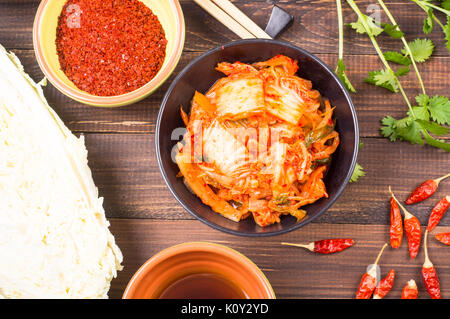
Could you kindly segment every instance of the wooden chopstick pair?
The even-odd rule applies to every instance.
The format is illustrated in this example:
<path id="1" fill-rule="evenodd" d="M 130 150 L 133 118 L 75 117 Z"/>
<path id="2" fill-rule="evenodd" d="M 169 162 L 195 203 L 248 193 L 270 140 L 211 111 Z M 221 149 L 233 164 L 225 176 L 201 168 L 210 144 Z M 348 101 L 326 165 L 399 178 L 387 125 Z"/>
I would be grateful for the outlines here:
<path id="1" fill-rule="evenodd" d="M 232 3 L 228 0 L 194 0 L 197 4 L 219 21 L 240 37 L 244 39 L 253 38 L 264 38 L 271 39 L 271 37 L 239 9 Z"/>

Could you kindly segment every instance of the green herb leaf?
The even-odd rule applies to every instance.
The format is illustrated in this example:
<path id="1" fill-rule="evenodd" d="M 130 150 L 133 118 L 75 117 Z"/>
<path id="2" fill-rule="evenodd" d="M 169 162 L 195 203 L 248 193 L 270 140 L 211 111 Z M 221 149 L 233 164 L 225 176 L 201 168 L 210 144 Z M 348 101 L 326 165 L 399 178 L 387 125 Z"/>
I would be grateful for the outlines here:
<path id="1" fill-rule="evenodd" d="M 410 58 L 398 52 L 392 51 L 388 51 L 383 54 L 387 61 L 393 62 L 399 64 L 407 66 L 411 64 L 412 63 Z"/>
<path id="2" fill-rule="evenodd" d="M 337 66 L 336 73 L 347 89 L 347 90 L 351 92 L 356 93 L 356 91 L 355 89 L 348 78 L 345 73 L 346 67 L 342 59 L 339 59 L 338 62 Z"/>
<path id="3" fill-rule="evenodd" d="M 427 12 L 427 16 L 424 20 L 423 25 L 423 32 L 426 34 L 430 34 L 432 31 L 434 27 L 433 13 L 433 9 L 431 8 L 429 8 Z"/>
<path id="4" fill-rule="evenodd" d="M 402 140 L 407 140 L 414 144 L 418 143 L 423 144 L 420 134 L 420 127 L 416 124 L 415 126 L 413 119 L 409 116 L 403 119 L 397 120 L 389 116 L 382 119 L 383 126 L 381 128 L 381 132 L 383 136 L 388 137 L 391 141 Z"/>
<path id="5" fill-rule="evenodd" d="M 420 119 L 416 119 L 415 121 L 425 130 L 426 130 L 432 133 L 433 134 L 440 136 L 445 135 L 449 133 L 449 129 L 436 123 L 437 122 L 428 121 Z"/>
<path id="6" fill-rule="evenodd" d="M 366 15 L 362 15 L 366 22 L 369 28 L 369 31 L 374 35 L 372 36 L 377 36 L 383 32 L 384 30 L 379 26 L 376 24 L 374 19 Z M 347 25 L 354 29 L 357 32 L 361 34 L 365 34 L 367 32 L 366 31 L 362 22 L 360 18 L 357 18 L 359 19 L 355 22 L 348 24 Z"/>
<path id="7" fill-rule="evenodd" d="M 396 80 L 394 75 L 391 71 L 387 69 L 382 69 L 384 70 L 380 70 L 377 74 L 374 75 L 375 82 L 376 80 L 376 85 L 379 85 L 386 84 L 396 88 L 397 85 Z"/>
<path id="8" fill-rule="evenodd" d="M 350 180 L 351 184 L 353 182 L 357 182 L 359 178 L 364 176 L 367 174 L 364 171 L 363 167 L 360 164 L 356 163 L 355 168 L 351 177 Z"/>
<path id="9" fill-rule="evenodd" d="M 450 0 L 445 0 L 441 2 L 441 7 L 445 9 L 450 11 Z"/>
<path id="10" fill-rule="evenodd" d="M 429 121 L 430 116 L 429 113 L 428 108 L 425 106 L 414 106 L 413 108 L 412 106 L 412 111 L 414 114 L 414 116 L 413 115 L 410 110 L 406 113 L 412 118 L 415 116 L 418 119 Z"/>
<path id="11" fill-rule="evenodd" d="M 398 88 L 396 84 L 394 85 L 392 85 L 388 83 L 383 83 L 379 84 L 379 77 L 377 81 L 377 76 L 381 76 L 380 75 L 382 71 L 369 71 L 368 74 L 369 76 L 363 80 L 366 81 L 364 82 L 377 86 L 382 87 L 394 93 L 396 93 L 398 92 Z"/>
<path id="12" fill-rule="evenodd" d="M 400 54 L 393 53 L 383 54 L 374 36 L 381 33 L 381 28 L 375 25 L 372 19 L 361 13 L 354 0 L 346 0 L 358 17 L 358 21 L 349 25 L 360 33 L 367 33 L 373 45 L 386 68 L 378 71 L 371 71 L 365 81 L 372 84 L 385 88 L 393 92 L 401 91 L 409 110 L 406 117 L 397 120 L 391 116 L 387 116 L 382 119 L 381 134 L 393 141 L 401 140 L 408 141 L 413 144 L 428 145 L 450 151 L 450 143 L 433 137 L 430 133 L 438 136 L 447 134 L 450 129 L 444 126 L 449 121 L 450 109 L 447 98 L 436 96 L 431 98 L 425 95 L 425 91 L 418 69 L 414 66 L 423 94 L 415 97 L 420 106 L 412 106 L 403 89 L 401 89 L 398 77 L 406 74 L 410 71 L 408 66 L 414 62 L 424 62 L 430 58 L 434 49 L 434 43 L 428 39 L 419 39 L 406 43 Z M 427 18 L 424 22 L 424 32 L 431 32 L 437 19 L 434 15 L 432 8 L 447 14 L 447 23 L 445 27 L 439 22 L 445 34 L 448 49 L 450 50 L 450 13 L 439 8 L 428 0 L 412 0 L 417 4 L 427 13 Z M 399 30 L 394 19 L 382 1 L 379 1 L 393 25 L 386 28 L 386 33 Z M 394 72 L 388 64 L 388 60 L 407 66 Z M 450 0 L 446 0 L 446 5 L 450 5 Z M 411 63 L 404 59 L 405 57 L 409 58 Z"/>
<path id="13" fill-rule="evenodd" d="M 445 35 L 446 45 L 447 48 L 450 52 L 450 16 L 447 16 L 447 23 L 444 27 L 444 29 L 443 31 Z M 446 9 L 449 10 L 450 10 L 450 9 Z M 449 1 L 450 3 L 450 0 Z"/>
<path id="14" fill-rule="evenodd" d="M 424 145 L 424 143 L 421 134 L 422 129 L 420 125 L 415 121 L 410 118 L 408 120 L 404 122 L 405 124 L 404 126 L 399 123 L 397 123 L 397 133 L 401 139 L 408 141 L 413 144 L 417 144 Z"/>
<path id="15" fill-rule="evenodd" d="M 398 69 L 395 73 L 395 74 L 398 78 L 398 76 L 403 76 L 407 75 L 410 71 L 410 70 L 409 66 L 405 66 L 407 67 L 402 67 Z"/>
<path id="16" fill-rule="evenodd" d="M 442 149 L 448 152 L 450 152 L 450 143 L 446 143 L 444 140 L 436 139 L 432 138 L 430 135 L 425 132 L 424 136 L 427 143 L 432 146 Z"/>
<path id="17" fill-rule="evenodd" d="M 432 54 L 434 49 L 434 45 L 432 41 L 428 39 L 417 39 L 413 41 L 408 43 L 408 45 L 410 48 L 413 60 L 420 63 L 429 59 Z M 402 48 L 402 52 L 404 55 L 408 55 L 406 48 Z"/>
<path id="18" fill-rule="evenodd" d="M 385 137 L 389 138 L 391 142 L 394 142 L 399 139 L 399 138 L 396 131 L 396 121 L 393 117 L 389 116 L 386 116 L 381 120 L 382 124 L 381 130 L 381 134 Z"/>
<path id="19" fill-rule="evenodd" d="M 398 86 L 396 80 L 396 74 L 392 73 L 390 70 L 384 69 L 382 70 L 370 71 L 368 76 L 364 81 L 367 83 L 382 87 L 389 90 L 394 93 L 398 92 Z"/>
<path id="20" fill-rule="evenodd" d="M 393 25 L 388 23 L 382 23 L 381 26 L 383 27 L 383 31 L 385 32 L 393 38 L 396 39 L 398 39 L 404 36 L 403 32 L 402 31 L 398 29 L 397 25 Z"/>
<path id="21" fill-rule="evenodd" d="M 450 125 L 450 103 L 449 99 L 443 96 L 440 96 L 436 95 L 429 99 L 429 103 L 428 108 L 430 112 L 431 118 L 440 124 L 445 124 Z"/>
<path id="22" fill-rule="evenodd" d="M 415 97 L 420 106 L 416 106 L 412 107 L 412 112 L 408 110 L 407 117 L 397 120 L 390 116 L 386 116 L 382 121 L 381 133 L 384 137 L 388 137 L 393 142 L 399 140 L 403 140 L 411 142 L 413 144 L 424 144 L 424 140 L 431 146 L 440 148 L 446 151 L 450 151 L 450 143 L 447 143 L 443 140 L 437 139 L 431 136 L 430 133 L 439 136 L 448 134 L 450 129 L 430 120 L 431 105 L 438 109 L 444 108 L 446 110 L 450 108 L 445 104 L 449 102 L 447 98 L 439 96 L 435 96 L 431 98 L 423 94 L 422 94 Z M 443 116 L 449 115 L 448 113 Z"/>
<path id="23" fill-rule="evenodd" d="M 415 98 L 417 102 L 420 106 L 428 107 L 429 99 L 428 95 L 424 94 L 419 94 L 419 95 L 415 97 Z"/>
<path id="24" fill-rule="evenodd" d="M 439 124 L 445 124 L 450 125 L 450 102 L 448 98 L 444 96 L 440 96 L 436 95 L 430 98 L 429 99 L 429 95 L 421 94 L 416 96 L 416 100 L 419 106 L 426 108 L 431 116 L 431 118 Z"/>

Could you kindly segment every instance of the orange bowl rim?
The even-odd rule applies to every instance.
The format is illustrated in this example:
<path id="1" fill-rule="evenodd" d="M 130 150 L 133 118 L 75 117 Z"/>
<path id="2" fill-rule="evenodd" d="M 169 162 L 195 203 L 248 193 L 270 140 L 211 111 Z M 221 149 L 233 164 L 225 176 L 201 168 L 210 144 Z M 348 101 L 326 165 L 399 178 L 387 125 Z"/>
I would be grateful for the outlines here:
<path id="1" fill-rule="evenodd" d="M 198 241 L 200 242 L 188 242 L 175 245 L 164 249 L 157 253 L 146 261 L 135 273 L 127 285 L 122 297 L 124 299 L 132 299 L 132 289 L 137 286 L 145 275 L 149 273 L 154 267 L 170 257 L 183 253 L 197 251 L 218 253 L 234 260 L 256 274 L 260 282 L 264 287 L 267 298 L 272 299 L 276 298 L 274 291 L 268 279 L 258 266 L 246 256 L 239 252 L 227 246 L 215 243 Z"/>

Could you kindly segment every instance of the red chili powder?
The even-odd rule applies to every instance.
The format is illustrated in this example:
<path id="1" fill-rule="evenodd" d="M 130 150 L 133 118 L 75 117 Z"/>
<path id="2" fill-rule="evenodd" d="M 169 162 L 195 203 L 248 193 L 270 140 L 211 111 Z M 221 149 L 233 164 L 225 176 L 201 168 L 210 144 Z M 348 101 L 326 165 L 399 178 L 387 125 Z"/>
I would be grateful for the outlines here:
<path id="1" fill-rule="evenodd" d="M 69 0 L 64 6 L 58 21 L 56 44 L 61 69 L 67 76 L 79 89 L 98 96 L 114 96 L 130 92 L 139 88 L 149 82 L 159 71 L 164 61 L 167 42 L 164 31 L 156 15 L 146 6 L 138 0 Z"/>

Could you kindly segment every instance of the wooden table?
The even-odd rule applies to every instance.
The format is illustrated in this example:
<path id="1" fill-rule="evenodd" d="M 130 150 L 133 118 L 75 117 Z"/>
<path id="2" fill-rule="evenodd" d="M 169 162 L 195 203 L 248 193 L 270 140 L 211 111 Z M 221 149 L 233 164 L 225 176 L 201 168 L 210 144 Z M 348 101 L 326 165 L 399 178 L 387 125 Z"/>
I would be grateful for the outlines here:
<path id="1" fill-rule="evenodd" d="M 145 261 L 160 250 L 175 244 L 191 241 L 207 241 L 225 244 L 247 255 L 261 268 L 271 282 L 278 298 L 352 298 L 366 266 L 373 262 L 379 249 L 388 240 L 389 208 L 388 184 L 392 186 L 399 198 L 405 198 L 415 185 L 430 177 L 436 177 L 449 172 L 449 155 L 437 149 L 401 142 L 392 143 L 379 135 L 380 119 L 388 114 L 398 118 L 404 116 L 407 108 L 401 96 L 363 83 L 368 71 L 382 68 L 369 40 L 345 28 L 345 59 L 348 69 L 348 74 L 358 91 L 353 97 L 358 114 L 363 145 L 358 160 L 368 174 L 357 183 L 349 184 L 341 197 L 325 214 L 303 228 L 281 236 L 255 239 L 229 235 L 210 228 L 195 219 L 182 208 L 169 192 L 160 175 L 155 156 L 154 138 L 156 117 L 162 97 L 176 74 L 190 61 L 205 51 L 238 38 L 191 1 L 181 0 L 186 22 L 186 42 L 181 61 L 171 78 L 152 96 L 134 105 L 115 109 L 94 108 L 80 104 L 62 95 L 50 83 L 44 90 L 49 103 L 73 132 L 85 135 L 89 156 L 89 163 L 111 224 L 111 229 L 124 255 L 124 269 L 112 283 L 110 298 L 119 298 L 132 275 Z M 266 24 L 274 2 L 295 16 L 294 24 L 279 37 L 317 55 L 333 68 L 337 63 L 338 33 L 335 0 L 291 1 L 254 1 L 234 0 L 235 4 L 261 26 Z M 441 31 L 438 27 L 430 36 L 422 34 L 422 21 L 426 15 L 414 4 L 406 0 L 388 1 L 387 4 L 409 40 L 428 37 L 436 44 L 435 54 L 427 63 L 419 65 L 425 84 L 430 94 L 448 95 L 450 67 L 450 54 L 446 49 Z M 17 54 L 23 63 L 27 72 L 38 82 L 43 76 L 35 59 L 32 42 L 32 24 L 39 0 L 0 0 L 0 43 Z M 405 237 L 399 250 L 387 249 L 381 260 L 382 276 L 392 268 L 396 270 L 396 283 L 388 298 L 399 298 L 403 287 L 409 279 L 414 278 L 418 284 L 420 298 L 428 298 L 419 272 L 425 255 L 421 249 L 415 261 L 409 258 Z M 357 243 L 354 247 L 336 255 L 315 255 L 302 249 L 280 246 L 281 241 L 301 242 L 334 237 L 353 237 Z M 442 245 L 430 236 L 429 243 L 430 257 L 438 268 L 444 298 L 450 298 L 450 247 Z M 425 226 L 431 208 L 438 199 L 450 191 L 450 180 L 439 188 L 437 196 L 410 208 Z M 421 91 L 412 71 L 403 82 L 407 93 L 412 98 Z M 379 36 L 384 50 L 401 50 L 401 42 Z M 450 231 L 450 216 L 446 215 L 435 232 Z M 345 23 L 356 21 L 355 16 L 345 3 L 344 8 Z M 362 10 L 374 2 L 357 1 Z"/>

